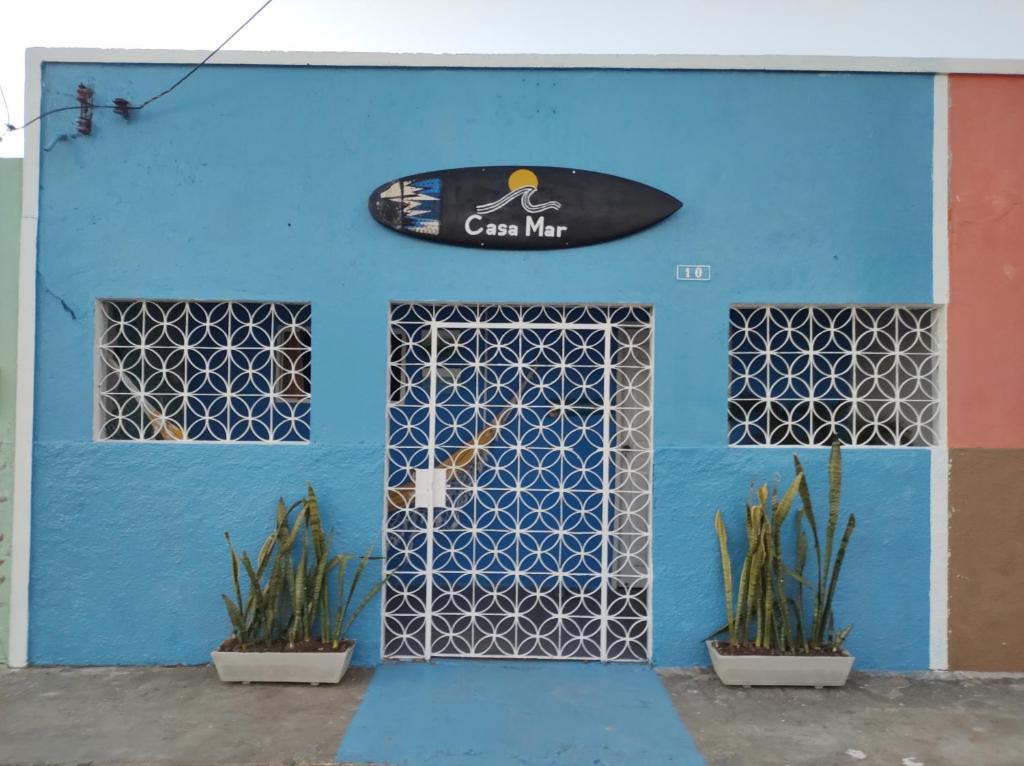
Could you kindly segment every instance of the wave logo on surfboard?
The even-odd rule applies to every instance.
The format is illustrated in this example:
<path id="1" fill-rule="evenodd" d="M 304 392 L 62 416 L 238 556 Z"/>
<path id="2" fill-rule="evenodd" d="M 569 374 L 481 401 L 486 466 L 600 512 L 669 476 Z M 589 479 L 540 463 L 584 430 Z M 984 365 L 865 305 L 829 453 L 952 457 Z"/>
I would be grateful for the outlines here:
<path id="1" fill-rule="evenodd" d="M 534 203 L 532 197 L 539 189 L 539 179 L 533 171 L 523 168 L 519 168 L 510 174 L 508 180 L 509 192 L 501 198 L 494 201 L 476 206 L 476 213 L 485 215 L 496 212 L 517 199 L 520 200 L 522 208 L 528 213 L 536 214 L 550 210 L 561 210 L 562 204 L 557 201 L 551 201 L 539 203 Z"/>

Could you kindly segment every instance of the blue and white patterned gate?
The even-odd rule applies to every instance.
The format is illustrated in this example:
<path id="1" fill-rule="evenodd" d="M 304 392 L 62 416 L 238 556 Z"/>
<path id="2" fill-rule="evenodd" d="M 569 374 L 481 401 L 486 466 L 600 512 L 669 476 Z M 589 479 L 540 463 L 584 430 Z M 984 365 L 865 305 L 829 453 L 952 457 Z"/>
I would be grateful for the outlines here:
<path id="1" fill-rule="evenodd" d="M 546 306 L 397 304 L 392 307 L 385 536 L 384 656 L 396 658 L 505 657 L 644 661 L 649 658 L 652 327 L 650 309 L 630 306 Z"/>

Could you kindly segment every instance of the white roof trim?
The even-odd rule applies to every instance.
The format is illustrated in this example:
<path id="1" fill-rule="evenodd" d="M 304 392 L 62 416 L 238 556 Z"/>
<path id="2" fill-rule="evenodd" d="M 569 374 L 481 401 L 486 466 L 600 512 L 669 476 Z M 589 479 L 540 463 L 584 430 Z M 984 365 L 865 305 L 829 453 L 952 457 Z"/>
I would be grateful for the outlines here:
<path id="1" fill-rule="evenodd" d="M 927 73 L 1024 74 L 1024 60 L 1008 59 L 864 57 L 850 56 L 654 54 L 524 54 L 334 52 L 245 51 L 220 51 L 209 63 L 215 65 L 436 68 L 518 68 L 711 70 Z M 141 49 L 54 48 L 30 48 L 25 52 L 29 71 L 43 62 L 94 63 L 195 64 L 208 55 L 208 51 Z"/>

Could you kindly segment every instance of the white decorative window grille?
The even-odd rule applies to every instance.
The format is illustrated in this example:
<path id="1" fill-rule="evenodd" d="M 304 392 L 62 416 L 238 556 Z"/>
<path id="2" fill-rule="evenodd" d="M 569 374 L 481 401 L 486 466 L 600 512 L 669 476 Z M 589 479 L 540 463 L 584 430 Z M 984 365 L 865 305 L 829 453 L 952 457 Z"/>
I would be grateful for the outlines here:
<path id="1" fill-rule="evenodd" d="M 103 440 L 218 442 L 304 442 L 309 440 L 311 347 L 309 304 L 236 301 L 221 302 L 199 301 L 101 300 L 98 305 L 98 436 Z"/>
<path id="2" fill-rule="evenodd" d="M 395 304 L 391 310 L 385 541 L 384 656 L 397 658 L 490 657 L 643 661 L 649 659 L 650 617 L 651 400 L 653 337 L 651 310 L 647 307 L 459 304 Z M 421 478 L 433 482 L 432 488 L 421 492 Z"/>
<path id="3" fill-rule="evenodd" d="M 939 353 L 936 341 L 938 310 L 932 307 L 822 306 L 737 306 L 730 309 L 729 358 L 729 443 L 733 445 L 828 445 L 834 441 L 857 446 L 925 446 L 937 443 Z"/>

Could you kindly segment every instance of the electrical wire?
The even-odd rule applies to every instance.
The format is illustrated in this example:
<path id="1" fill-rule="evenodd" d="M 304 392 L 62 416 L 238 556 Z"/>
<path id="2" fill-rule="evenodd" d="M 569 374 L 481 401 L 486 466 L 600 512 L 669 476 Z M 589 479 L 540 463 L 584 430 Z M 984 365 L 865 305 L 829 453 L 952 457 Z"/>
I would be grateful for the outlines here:
<path id="1" fill-rule="evenodd" d="M 274 0 L 267 0 L 244 22 L 227 38 L 215 49 L 208 54 L 203 60 L 167 89 L 156 95 L 151 97 L 138 106 L 129 106 L 130 109 L 138 111 L 162 97 L 168 94 L 180 85 L 203 66 L 238 34 L 266 8 Z"/>
<path id="2" fill-rule="evenodd" d="M 0 99 L 2 99 L 5 112 L 5 120 L 4 125 L 10 128 L 10 113 L 8 103 L 5 96 L 2 86 L 0 86 Z"/>
<path id="3" fill-rule="evenodd" d="M 165 90 L 147 99 L 137 106 L 127 103 L 123 105 L 92 105 L 93 109 L 112 109 L 123 113 L 127 111 L 138 111 L 173 91 L 206 64 L 266 8 L 271 4 L 274 0 L 265 0 L 262 5 L 219 45 L 213 50 L 200 62 Z M 9 123 L 9 111 L 7 117 L 8 121 L 5 125 L 8 133 L 21 130 L 53 114 L 68 111 L 76 111 L 80 109 L 80 105 L 55 108 L 42 113 L 17 128 Z M 6 109 L 6 98 L 4 102 Z"/>

